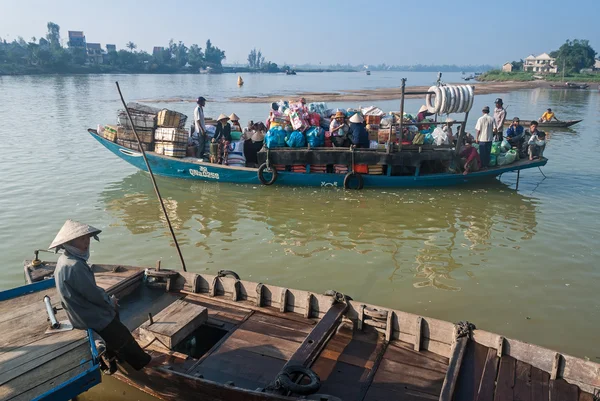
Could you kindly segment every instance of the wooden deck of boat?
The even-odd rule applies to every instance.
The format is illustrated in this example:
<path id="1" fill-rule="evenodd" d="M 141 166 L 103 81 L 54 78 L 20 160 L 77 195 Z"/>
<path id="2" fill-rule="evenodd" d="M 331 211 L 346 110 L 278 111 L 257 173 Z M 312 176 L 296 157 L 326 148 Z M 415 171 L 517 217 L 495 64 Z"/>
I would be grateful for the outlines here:
<path id="1" fill-rule="evenodd" d="M 73 378 L 92 367 L 92 355 L 86 331 L 76 330 L 50 334 L 44 334 L 48 327 L 47 314 L 43 301 L 44 296 L 48 294 L 54 307 L 60 308 L 60 302 L 56 287 L 46 289 L 0 302 L 0 400 L 31 400 L 43 394 L 64 382 Z M 120 272 L 99 272 L 96 276 L 97 285 L 108 290 L 122 288 L 122 284 L 139 272 L 129 270 Z M 57 320 L 68 320 L 63 309 L 57 313 Z"/>
<path id="2" fill-rule="evenodd" d="M 330 394 L 346 401 L 439 400 L 442 388 L 449 366 L 449 358 L 425 350 L 415 351 L 414 344 L 398 340 L 386 343 L 383 335 L 366 325 L 362 331 L 353 330 L 351 322 L 347 321 L 341 324 L 310 367 L 321 379 L 320 394 Z M 275 308 L 253 309 L 221 302 L 216 298 L 187 294 L 185 300 L 207 307 L 209 314 L 209 324 L 227 330 L 228 334 L 199 359 L 190 358 L 157 345 L 149 346 L 151 350 L 170 353 L 179 359 L 168 369 L 182 374 L 251 390 L 268 386 L 296 351 L 319 320 L 309 319 L 293 313 L 281 313 Z M 578 387 L 563 380 L 550 380 L 550 374 L 508 356 L 498 357 L 497 350 L 469 341 L 454 393 L 453 400 L 508 401 L 592 401 L 594 396 L 580 391 Z"/>

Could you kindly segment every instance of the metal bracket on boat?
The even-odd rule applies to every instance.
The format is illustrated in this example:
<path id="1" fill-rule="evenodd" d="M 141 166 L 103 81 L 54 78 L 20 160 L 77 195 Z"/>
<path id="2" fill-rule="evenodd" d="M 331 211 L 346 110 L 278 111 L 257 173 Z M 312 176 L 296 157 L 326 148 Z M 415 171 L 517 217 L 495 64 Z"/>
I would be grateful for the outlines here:
<path id="1" fill-rule="evenodd" d="M 462 337 L 467 337 L 472 340 L 472 336 L 473 332 L 476 328 L 474 324 L 467 321 L 459 321 L 455 326 L 456 334 L 456 338 L 457 340 Z"/>
<path id="2" fill-rule="evenodd" d="M 161 288 L 165 288 L 167 292 L 170 290 L 172 281 L 178 277 L 179 273 L 175 271 L 166 269 L 161 269 L 160 259 L 157 263 L 156 268 L 149 268 L 145 270 L 145 276 L 147 281 L 147 285 L 151 287 Z"/>
<path id="3" fill-rule="evenodd" d="M 214 297 L 216 294 L 216 289 L 220 278 L 228 276 L 232 276 L 235 280 L 232 290 L 232 301 L 238 301 L 240 289 L 240 278 L 238 274 L 233 271 L 229 270 L 220 270 L 214 278 L 211 286 L 209 290 L 209 296 Z"/>
<path id="4" fill-rule="evenodd" d="M 338 303 L 336 302 L 345 303 L 353 299 L 351 297 L 344 294 L 340 292 L 338 292 L 334 290 L 329 290 L 324 293 L 324 295 L 333 297 L 332 298 L 332 303 Z"/>
<path id="5" fill-rule="evenodd" d="M 52 306 L 51 300 L 49 296 L 45 295 L 43 299 L 48 316 L 48 321 L 50 322 L 50 326 L 45 332 L 45 334 L 49 334 L 73 330 L 73 326 L 69 320 L 61 321 L 57 321 L 56 314 L 59 309 Z"/>

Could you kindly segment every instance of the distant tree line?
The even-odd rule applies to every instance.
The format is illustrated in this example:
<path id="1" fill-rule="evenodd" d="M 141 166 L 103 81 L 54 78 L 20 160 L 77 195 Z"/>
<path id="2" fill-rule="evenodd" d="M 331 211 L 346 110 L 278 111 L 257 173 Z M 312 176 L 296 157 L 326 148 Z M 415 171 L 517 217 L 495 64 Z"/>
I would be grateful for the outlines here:
<path id="1" fill-rule="evenodd" d="M 38 38 L 32 37 L 29 42 L 20 37 L 10 43 L 0 37 L 0 74 L 21 73 L 46 73 L 113 72 L 162 72 L 166 73 L 188 71 L 198 72 L 199 68 L 211 67 L 216 71 L 222 70 L 222 62 L 226 57 L 224 51 L 215 46 L 208 39 L 204 49 L 195 43 L 188 47 L 182 42 L 171 40 L 167 46 L 153 54 L 143 51 L 136 51 L 137 45 L 130 41 L 125 46 L 130 50 L 121 50 L 108 52 L 102 64 L 95 64 L 89 62 L 86 48 L 73 46 L 63 47 L 61 43 L 59 25 L 49 21 L 45 38 Z"/>

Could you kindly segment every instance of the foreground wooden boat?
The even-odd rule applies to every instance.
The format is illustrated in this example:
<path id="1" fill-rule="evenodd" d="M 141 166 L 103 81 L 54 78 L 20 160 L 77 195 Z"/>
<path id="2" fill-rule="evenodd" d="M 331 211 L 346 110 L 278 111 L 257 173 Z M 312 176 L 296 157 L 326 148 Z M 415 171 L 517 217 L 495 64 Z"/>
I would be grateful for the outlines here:
<path id="1" fill-rule="evenodd" d="M 286 400 L 301 399 L 326 400 L 529 400 L 593 401 L 600 390 L 600 365 L 478 329 L 467 323 L 453 324 L 439 320 L 365 304 L 333 291 L 326 295 L 240 280 L 234 272 L 224 271 L 211 275 L 160 270 L 146 269 L 145 283 L 121 299 L 121 317 L 147 351 L 166 357 L 163 367 L 134 372 L 126 366 L 120 367 L 116 377 L 163 400 Z M 26 264 L 26 275 L 33 281 L 37 269 Z M 53 270 L 51 264 L 43 265 L 46 272 Z M 308 379 L 298 377 L 298 372 L 308 375 Z"/>
<path id="2" fill-rule="evenodd" d="M 568 120 L 560 121 L 540 122 L 538 126 L 539 129 L 548 128 L 567 128 L 572 126 L 582 121 L 582 119 L 578 120 Z M 510 126 L 512 123 L 512 118 L 510 119 L 506 119 L 504 123 L 505 126 Z M 537 121 L 537 119 L 521 119 L 521 123 L 522 122 L 526 123 L 532 121 Z"/>
<path id="3" fill-rule="evenodd" d="M 419 168 L 415 168 L 412 175 L 361 175 L 364 188 L 387 187 L 407 188 L 416 187 L 454 186 L 491 180 L 504 173 L 538 167 L 546 165 L 547 159 L 543 158 L 535 161 L 523 160 L 508 165 L 496 167 L 466 175 L 446 173 L 432 174 L 423 174 Z M 258 169 L 241 167 L 234 167 L 202 162 L 195 158 L 178 158 L 161 155 L 151 152 L 145 152 L 154 174 L 167 177 L 209 181 L 261 185 L 258 175 Z M 344 188 L 345 174 L 328 174 L 279 172 L 273 185 L 324 187 L 333 187 Z M 115 155 L 141 170 L 148 171 L 141 153 L 121 146 L 104 138 L 92 129 L 88 129 L 91 136 Z M 366 156 L 379 160 L 377 163 L 384 162 L 388 163 L 387 158 L 405 158 L 399 152 L 391 156 L 385 153 L 372 151 Z M 441 158 L 449 149 L 443 149 L 439 151 L 429 151 L 433 158 Z M 352 157 L 349 151 L 344 151 L 346 159 Z M 290 149 L 290 153 L 303 151 Z M 411 154 L 419 155 L 418 149 Z M 410 153 L 407 158 L 412 160 Z M 405 154 L 410 152 L 401 152 Z"/>

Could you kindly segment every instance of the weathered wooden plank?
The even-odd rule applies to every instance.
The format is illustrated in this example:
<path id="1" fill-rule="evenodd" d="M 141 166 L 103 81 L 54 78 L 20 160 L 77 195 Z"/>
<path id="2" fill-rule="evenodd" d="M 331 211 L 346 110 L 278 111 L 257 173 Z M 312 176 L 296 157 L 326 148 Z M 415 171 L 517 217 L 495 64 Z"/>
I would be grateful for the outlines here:
<path id="1" fill-rule="evenodd" d="M 500 359 L 497 354 L 497 351 L 489 347 L 483 371 L 479 384 L 477 394 L 476 401 L 493 401 L 496 385 L 496 379 L 498 371 L 498 366 Z"/>
<path id="2" fill-rule="evenodd" d="M 454 400 L 475 400 L 478 392 L 489 348 L 481 345 L 473 341 L 469 341 L 466 350 L 462 365 L 460 371 L 454 394 Z"/>
<path id="3" fill-rule="evenodd" d="M 452 354 L 450 358 L 449 366 L 445 376 L 440 396 L 440 401 L 450 401 L 453 399 L 456 385 L 466 350 L 469 339 L 465 336 L 458 339 L 454 346 Z"/>
<path id="4" fill-rule="evenodd" d="M 191 375 L 202 374 L 206 368 L 210 369 L 214 372 L 219 372 L 219 382 L 223 383 L 231 379 L 229 377 L 243 377 L 261 384 L 263 387 L 269 384 L 273 380 L 284 365 L 285 361 L 281 359 L 259 354 L 246 349 L 222 350 L 218 350 L 206 359 L 190 373 Z"/>
<path id="5" fill-rule="evenodd" d="M 244 349 L 256 353 L 262 354 L 287 361 L 296 351 L 300 345 L 300 343 L 245 330 L 240 327 L 222 344 L 215 354 L 237 349 Z"/>
<path id="6" fill-rule="evenodd" d="M 347 309 L 347 304 L 343 303 L 335 303 L 330 309 L 311 331 L 295 353 L 290 359 L 286 365 L 297 365 L 307 366 L 312 362 L 327 340 L 339 324 L 343 316 Z"/>
<path id="7" fill-rule="evenodd" d="M 153 319 L 153 323 L 146 321 L 139 329 L 140 335 L 150 341 L 155 337 L 168 348 L 171 349 L 204 323 L 205 323 L 208 317 L 208 313 L 207 308 L 194 303 L 188 302 L 184 299 L 179 299 L 156 315 Z"/>
<path id="8" fill-rule="evenodd" d="M 37 304 L 41 304 L 43 307 L 43 299 L 46 294 L 54 301 L 58 300 L 57 289 L 54 287 L 45 290 L 36 292 L 18 297 L 5 300 L 0 302 L 0 316 L 5 316 L 6 314 L 10 314 L 14 311 L 26 305 Z"/>
<path id="9" fill-rule="evenodd" d="M 436 353 L 432 352 L 428 350 L 422 350 L 418 353 L 415 353 L 413 344 L 397 340 L 390 341 L 390 350 L 388 354 L 387 358 L 392 358 L 392 350 L 396 349 L 405 350 L 409 351 L 410 354 L 417 355 L 419 359 L 424 358 L 424 359 L 434 361 L 442 364 L 444 374 L 447 369 L 449 362 L 449 358 Z M 402 358 L 406 358 L 406 356 L 402 354 Z M 398 360 L 398 362 L 402 362 L 402 360 Z M 420 361 L 419 363 L 424 363 Z"/>
<path id="10" fill-rule="evenodd" d="M 397 341 L 393 341 L 388 347 L 385 355 L 385 359 L 406 365 L 414 366 L 423 368 L 438 372 L 444 376 L 448 368 L 448 359 L 439 356 L 427 351 L 423 351 L 417 352 L 412 349 L 413 348 L 412 344 L 400 345 Z"/>
<path id="11" fill-rule="evenodd" d="M 89 366 L 84 364 L 85 365 L 74 365 L 72 369 L 51 377 L 46 381 L 32 388 L 28 389 L 14 398 L 11 398 L 10 401 L 29 401 L 38 397 L 57 387 L 61 384 L 83 373 L 90 368 Z"/>
<path id="12" fill-rule="evenodd" d="M 382 360 L 371 385 L 371 389 L 375 387 L 384 388 L 401 392 L 408 390 L 417 391 L 439 397 L 440 395 L 444 378 L 444 374 L 440 372 L 415 366 L 403 364 L 386 359 L 385 354 Z"/>
<path id="13" fill-rule="evenodd" d="M 253 332 L 270 336 L 274 338 L 282 339 L 296 342 L 301 343 L 305 338 L 307 333 L 303 333 L 303 332 L 281 326 L 265 323 L 256 320 L 251 318 L 243 324 L 241 328 Z"/>
<path id="14" fill-rule="evenodd" d="M 577 401 L 596 401 L 596 400 L 592 394 L 585 392 L 581 392 L 580 390 L 579 400 Z"/>
<path id="15" fill-rule="evenodd" d="M 327 394 L 331 394 L 346 401 L 358 400 L 359 395 L 362 387 L 366 382 L 370 370 L 351 364 L 345 363 L 341 361 L 329 361 L 319 358 L 311 368 L 318 374 L 321 379 L 321 387 L 318 393 Z M 319 372 L 323 373 L 322 377 Z"/>
<path id="16" fill-rule="evenodd" d="M 515 401 L 531 401 L 532 391 L 531 365 L 525 363 L 517 360 L 516 362 L 515 375 L 515 384 L 513 392 L 513 396 Z"/>
<path id="17" fill-rule="evenodd" d="M 0 399 L 9 399 L 14 397 L 46 382 L 51 379 L 80 365 L 83 361 L 87 361 L 91 360 L 91 351 L 88 343 L 84 342 L 67 353 L 58 355 L 54 358 L 34 367 L 26 373 L 18 376 L 0 386 Z"/>
<path id="18" fill-rule="evenodd" d="M 515 373 L 516 363 L 515 359 L 506 355 L 501 358 L 500 363 L 495 395 L 494 401 L 513 401 L 513 393 L 515 382 Z"/>
<path id="19" fill-rule="evenodd" d="M 578 401 L 579 395 L 579 390 L 577 386 L 570 384 L 563 379 L 559 379 L 555 380 L 550 380 L 549 385 L 549 401 Z"/>
<path id="20" fill-rule="evenodd" d="M 59 342 L 58 345 L 53 347 L 49 346 L 42 348 L 44 353 L 33 351 L 32 354 L 36 354 L 37 357 L 27 354 L 22 358 L 10 361 L 1 365 L 0 367 L 3 371 L 0 375 L 0 386 L 1 386 L 19 376 L 25 374 L 39 366 L 75 349 L 82 344 L 89 344 L 88 338 L 80 338 L 65 342 Z"/>
<path id="21" fill-rule="evenodd" d="M 550 376 L 548 372 L 545 372 L 537 368 L 533 367 L 531 369 L 531 377 L 532 381 L 531 386 L 531 397 L 532 401 L 549 401 L 549 382 Z"/>
<path id="22" fill-rule="evenodd" d="M 413 401 L 438 401 L 438 397 L 434 395 L 423 393 L 413 389 L 405 389 L 396 386 L 392 387 L 387 387 L 371 386 L 368 391 L 363 401 L 388 401 L 392 400 Z"/>

